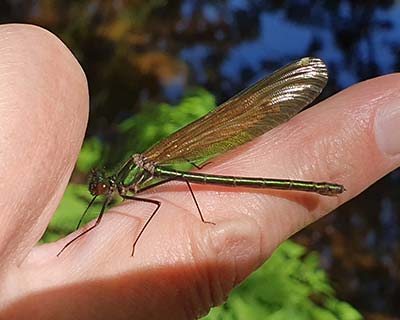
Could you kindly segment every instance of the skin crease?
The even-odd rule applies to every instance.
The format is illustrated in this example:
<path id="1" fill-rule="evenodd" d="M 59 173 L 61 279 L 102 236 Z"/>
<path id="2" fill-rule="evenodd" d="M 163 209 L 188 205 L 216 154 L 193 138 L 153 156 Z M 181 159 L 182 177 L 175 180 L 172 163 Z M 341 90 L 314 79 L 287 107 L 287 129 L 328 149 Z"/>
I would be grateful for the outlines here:
<path id="1" fill-rule="evenodd" d="M 134 258 L 130 257 L 132 243 L 143 221 L 153 210 L 153 205 L 128 201 L 108 211 L 97 228 L 71 246 L 57 259 L 56 254 L 73 235 L 52 244 L 36 246 L 59 202 L 67 184 L 82 143 L 88 116 L 88 90 L 84 73 L 70 52 L 55 36 L 40 28 L 27 25 L 2 25 L 0 29 L 0 158 L 1 192 L 0 239 L 0 318 L 15 319 L 193 319 L 208 312 L 211 306 L 222 303 L 232 289 L 268 258 L 277 246 L 291 235 L 355 196 L 399 165 L 400 157 L 387 155 L 378 148 L 374 132 L 375 114 L 386 105 L 400 104 L 400 75 L 394 74 L 366 81 L 343 91 L 251 142 L 214 160 L 201 171 L 217 174 L 285 178 L 338 182 L 345 185 L 347 191 L 338 197 L 325 197 L 307 193 L 264 190 L 234 189 L 212 186 L 192 186 L 206 219 L 216 224 L 202 224 L 189 193 L 183 183 L 168 183 L 141 196 L 162 201 L 161 209 L 144 234 L 137 246 Z"/>

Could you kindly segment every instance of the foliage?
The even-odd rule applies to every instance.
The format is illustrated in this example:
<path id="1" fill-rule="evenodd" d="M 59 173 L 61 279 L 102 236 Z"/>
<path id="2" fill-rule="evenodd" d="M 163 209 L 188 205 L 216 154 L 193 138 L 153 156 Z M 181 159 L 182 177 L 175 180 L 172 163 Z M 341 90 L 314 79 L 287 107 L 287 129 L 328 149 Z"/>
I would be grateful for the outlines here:
<path id="1" fill-rule="evenodd" d="M 352 306 L 335 298 L 333 290 L 329 283 L 326 273 L 319 266 L 320 262 L 318 254 L 314 253 L 306 254 L 305 248 L 290 241 L 286 241 L 259 270 L 255 272 L 240 286 L 231 293 L 229 299 L 223 306 L 212 309 L 209 315 L 202 319 L 207 320 L 221 320 L 230 319 L 234 320 L 245 319 L 263 319 L 284 320 L 288 319 L 299 320 L 321 319 L 328 320 L 340 319 L 345 320 L 355 320 L 363 318 Z"/>
<path id="2" fill-rule="evenodd" d="M 104 146 L 98 138 L 92 137 L 85 140 L 78 158 L 77 162 L 76 167 L 79 171 L 84 173 L 88 173 L 90 169 L 101 163 L 102 159 L 102 153 Z"/>
<path id="3" fill-rule="evenodd" d="M 119 126 L 119 130 L 123 136 L 125 142 L 122 148 L 125 151 L 121 158 L 125 159 L 131 155 L 133 150 L 140 152 L 145 151 L 148 147 L 177 130 L 185 125 L 211 111 L 215 106 L 215 101 L 213 96 L 205 90 L 197 89 L 189 92 L 179 105 L 172 107 L 171 105 L 164 103 L 152 108 L 150 107 L 143 112 L 122 122 Z"/>

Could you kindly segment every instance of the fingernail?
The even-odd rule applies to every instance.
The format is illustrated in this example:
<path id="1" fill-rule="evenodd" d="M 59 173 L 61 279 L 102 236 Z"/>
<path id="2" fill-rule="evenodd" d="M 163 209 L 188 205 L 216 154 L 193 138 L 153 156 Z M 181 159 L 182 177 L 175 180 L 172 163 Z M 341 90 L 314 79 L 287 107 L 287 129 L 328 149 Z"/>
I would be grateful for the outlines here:
<path id="1" fill-rule="evenodd" d="M 379 147 L 382 152 L 389 156 L 395 156 L 400 154 L 400 98 L 395 99 L 391 99 L 388 104 L 379 110 L 376 115 L 375 124 L 375 135 L 377 143 Z"/>

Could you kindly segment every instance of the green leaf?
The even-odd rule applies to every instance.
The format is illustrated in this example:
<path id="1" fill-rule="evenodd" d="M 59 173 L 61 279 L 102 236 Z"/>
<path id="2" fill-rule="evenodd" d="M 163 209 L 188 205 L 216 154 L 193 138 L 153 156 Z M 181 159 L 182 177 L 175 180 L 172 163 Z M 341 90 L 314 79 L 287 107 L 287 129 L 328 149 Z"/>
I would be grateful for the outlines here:
<path id="1" fill-rule="evenodd" d="M 187 124 L 204 115 L 215 108 L 215 98 L 209 93 L 202 89 L 195 89 L 187 94 L 180 104 L 176 105 L 161 104 L 156 107 L 152 107 L 148 105 L 138 114 L 122 122 L 118 128 L 123 137 L 121 140 L 125 141 L 124 148 L 124 156 L 121 157 L 126 159 L 129 155 L 140 152 L 143 152 L 158 141 L 166 137 Z"/>
<path id="2" fill-rule="evenodd" d="M 286 241 L 280 246 L 263 266 L 255 272 L 241 285 L 232 292 L 227 302 L 222 306 L 213 308 L 207 316 L 203 318 L 207 320 L 226 319 L 270 319 L 275 320 L 298 319 L 349 320 L 363 319 L 361 315 L 352 307 L 348 303 L 340 301 L 333 296 L 334 292 L 325 273 L 319 266 L 319 257 L 317 253 L 311 253 L 307 254 L 305 248 L 290 241 Z"/>
<path id="3" fill-rule="evenodd" d="M 89 170 L 95 166 L 100 162 L 103 149 L 102 144 L 98 138 L 93 137 L 85 140 L 78 158 L 76 166 L 79 171 L 85 173 L 89 172 Z"/>

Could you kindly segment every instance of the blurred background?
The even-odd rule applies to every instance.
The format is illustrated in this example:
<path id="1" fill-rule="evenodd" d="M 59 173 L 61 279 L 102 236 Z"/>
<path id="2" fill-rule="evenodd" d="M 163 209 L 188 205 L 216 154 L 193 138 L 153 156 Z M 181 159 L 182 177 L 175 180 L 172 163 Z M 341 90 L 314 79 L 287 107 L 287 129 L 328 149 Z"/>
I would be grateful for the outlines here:
<path id="1" fill-rule="evenodd" d="M 314 1 L 310 0 L 272 1 L 221 0 L 215 1 L 178 0 L 92 1 L 36 1 L 2 0 L 0 4 L 0 19 L 1 23 L 16 22 L 33 23 L 48 29 L 62 39 L 75 55 L 85 70 L 90 87 L 91 111 L 86 140 L 65 198 L 43 241 L 51 241 L 74 229 L 88 197 L 85 184 L 89 167 L 101 165 L 111 168 L 131 153 L 140 152 L 165 135 L 200 116 L 247 86 L 293 60 L 306 56 L 318 56 L 327 63 L 330 75 L 329 83 L 319 99 L 323 99 L 361 80 L 397 71 L 400 65 L 400 1 Z M 279 258 L 271 258 L 270 268 L 256 274 L 262 281 L 249 280 L 235 292 L 224 307 L 213 309 L 208 319 L 313 319 L 400 319 L 400 171 L 397 170 L 330 215 L 299 233 L 281 249 Z M 282 270 L 287 273 L 277 277 Z M 293 302 L 298 294 L 302 297 Z"/>

